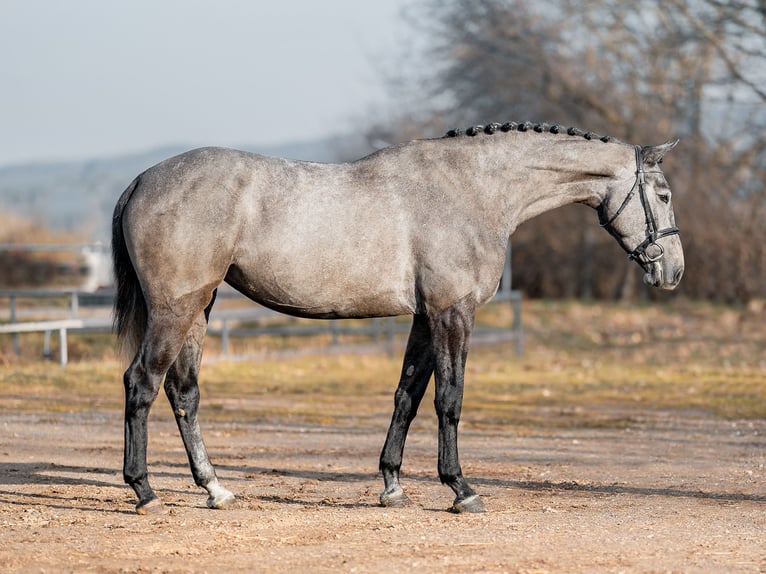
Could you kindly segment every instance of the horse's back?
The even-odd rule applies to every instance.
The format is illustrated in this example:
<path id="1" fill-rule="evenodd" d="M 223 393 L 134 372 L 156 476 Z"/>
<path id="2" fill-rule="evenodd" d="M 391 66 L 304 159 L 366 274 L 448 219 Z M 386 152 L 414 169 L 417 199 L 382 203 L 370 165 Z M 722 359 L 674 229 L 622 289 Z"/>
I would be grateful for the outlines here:
<path id="1" fill-rule="evenodd" d="M 434 192 L 434 185 L 421 172 L 406 169 L 401 157 L 391 158 L 393 151 L 350 164 L 323 164 L 286 160 L 220 148 L 202 148 L 169 159 L 144 172 L 125 211 L 126 240 L 146 292 L 164 300 L 196 290 L 213 288 L 225 280 L 255 300 L 288 313 L 319 317 L 359 317 L 407 314 L 422 311 L 428 300 L 438 308 L 461 296 L 476 292 L 484 300 L 493 294 L 501 268 L 504 244 L 493 236 L 489 240 L 493 261 L 488 272 L 475 258 L 487 251 L 485 231 L 467 223 L 466 215 L 452 205 L 439 205 L 449 194 Z"/>

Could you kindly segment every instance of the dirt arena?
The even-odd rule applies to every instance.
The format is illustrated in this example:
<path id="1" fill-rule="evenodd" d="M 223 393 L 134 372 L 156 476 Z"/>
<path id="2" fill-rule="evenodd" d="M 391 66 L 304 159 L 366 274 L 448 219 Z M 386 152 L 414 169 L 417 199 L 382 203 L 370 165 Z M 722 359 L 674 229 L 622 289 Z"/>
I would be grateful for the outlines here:
<path id="1" fill-rule="evenodd" d="M 701 416 L 656 413 L 622 430 L 569 430 L 517 436 L 509 433 L 465 430 L 461 444 L 465 471 L 484 498 L 488 513 L 456 516 L 445 511 L 453 496 L 435 477 L 435 432 L 423 422 L 413 429 L 406 456 L 405 486 L 415 505 L 405 509 L 383 509 L 376 504 L 382 483 L 376 472 L 378 452 L 385 434 L 385 417 L 357 428 L 227 423 L 207 424 L 208 447 L 224 484 L 240 496 L 233 510 L 213 511 L 204 508 L 205 496 L 192 482 L 177 433 L 171 420 L 153 420 L 150 438 L 150 467 L 155 487 L 167 505 L 166 515 L 143 517 L 133 514 L 134 497 L 121 481 L 121 420 L 118 413 L 94 412 L 84 414 L 3 416 L 0 440 L 0 570 L 6 572 L 405 572 L 409 571 L 546 572 L 766 572 L 766 423 L 716 421 Z"/>
<path id="2" fill-rule="evenodd" d="M 460 444 L 462 468 L 484 500 L 488 512 L 474 516 L 447 513 L 454 495 L 436 477 L 436 421 L 427 395 L 404 450 L 403 485 L 414 504 L 406 509 L 380 508 L 377 499 L 383 483 L 376 469 L 390 415 L 399 359 L 384 357 L 310 357 L 205 365 L 201 421 L 211 457 L 223 484 L 239 496 L 235 508 L 216 512 L 205 508 L 206 495 L 193 484 L 180 439 L 164 396 L 153 407 L 149 430 L 149 478 L 168 511 L 163 515 L 137 516 L 134 495 L 122 482 L 122 366 L 113 359 L 74 362 L 66 369 L 36 361 L 0 364 L 0 572 L 509 572 L 513 573 L 602 572 L 766 572 L 766 420 L 765 413 L 766 331 L 761 320 L 745 322 L 736 310 L 698 306 L 630 308 L 539 304 L 527 314 L 528 351 L 520 360 L 504 347 L 475 349 L 469 362 Z"/>

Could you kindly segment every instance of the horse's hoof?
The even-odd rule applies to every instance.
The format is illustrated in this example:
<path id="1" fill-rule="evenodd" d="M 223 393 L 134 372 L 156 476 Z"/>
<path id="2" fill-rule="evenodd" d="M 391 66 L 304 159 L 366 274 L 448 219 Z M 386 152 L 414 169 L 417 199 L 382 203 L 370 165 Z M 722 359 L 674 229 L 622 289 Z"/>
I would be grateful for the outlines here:
<path id="1" fill-rule="evenodd" d="M 136 513 L 140 515 L 159 514 L 163 514 L 165 511 L 164 505 L 160 499 L 155 497 L 145 502 L 139 502 L 136 506 Z"/>
<path id="2" fill-rule="evenodd" d="M 410 505 L 412 500 L 400 489 L 391 493 L 384 492 L 380 496 L 380 505 L 386 507 L 404 507 Z"/>
<path id="3" fill-rule="evenodd" d="M 213 496 L 211 495 L 207 500 L 207 507 L 213 509 L 225 509 L 231 507 L 234 503 L 236 499 L 234 495 L 230 492 L 226 491 Z"/>
<path id="4" fill-rule="evenodd" d="M 473 495 L 461 500 L 455 500 L 452 507 L 450 509 L 451 512 L 458 513 L 482 513 L 486 511 L 485 507 L 479 495 Z"/>

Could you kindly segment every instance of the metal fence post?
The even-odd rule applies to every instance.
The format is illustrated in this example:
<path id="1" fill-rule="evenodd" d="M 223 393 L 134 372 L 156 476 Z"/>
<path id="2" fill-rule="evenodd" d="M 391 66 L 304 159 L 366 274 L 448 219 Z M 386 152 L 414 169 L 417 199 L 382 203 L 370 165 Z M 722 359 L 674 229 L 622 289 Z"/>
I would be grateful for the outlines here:
<path id="1" fill-rule="evenodd" d="M 79 294 L 74 290 L 71 294 L 71 301 L 70 305 L 72 318 L 77 318 L 79 311 Z"/>
<path id="2" fill-rule="evenodd" d="M 9 295 L 10 317 L 10 323 L 16 323 L 17 312 L 16 309 L 16 295 L 12 294 Z M 14 351 L 16 355 L 20 355 L 20 341 L 18 332 L 17 333 L 12 334 L 12 342 Z"/>
<path id="3" fill-rule="evenodd" d="M 512 300 L 513 312 L 513 320 L 512 329 L 516 334 L 515 338 L 516 340 L 516 353 L 517 357 L 522 357 L 524 348 L 523 341 L 523 333 L 521 325 L 522 320 L 521 313 L 521 296 L 520 296 Z"/>
<path id="4" fill-rule="evenodd" d="M 64 368 L 67 364 L 68 360 L 67 337 L 66 328 L 60 328 L 59 331 L 60 357 L 60 365 Z"/>

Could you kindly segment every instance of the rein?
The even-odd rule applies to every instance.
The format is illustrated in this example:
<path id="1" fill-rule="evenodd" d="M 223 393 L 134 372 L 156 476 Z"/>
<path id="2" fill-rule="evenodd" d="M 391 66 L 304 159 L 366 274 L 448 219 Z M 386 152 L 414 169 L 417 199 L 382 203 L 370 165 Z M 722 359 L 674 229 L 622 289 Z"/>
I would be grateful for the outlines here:
<path id="1" fill-rule="evenodd" d="M 680 234 L 680 230 L 675 226 L 657 230 L 656 221 L 647 196 L 645 185 L 645 173 L 661 173 L 660 171 L 648 172 L 644 169 L 641 154 L 641 146 L 635 146 L 636 164 L 636 179 L 631 189 L 616 212 L 605 222 L 600 222 L 601 227 L 605 228 L 611 235 L 615 237 L 623 248 L 628 254 L 628 259 L 647 264 L 658 261 L 664 256 L 664 248 L 656 241 L 670 235 Z M 632 250 L 628 249 L 611 225 L 623 211 L 635 194 L 637 188 L 646 221 L 646 239 Z M 658 254 L 653 256 L 649 255 L 646 250 L 653 246 L 658 249 Z M 598 210 L 600 219 L 604 216 L 606 208 L 603 202 Z"/>

